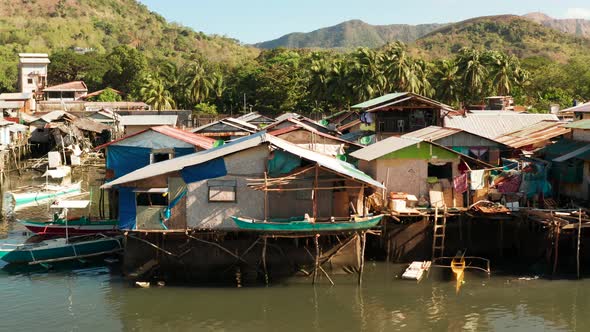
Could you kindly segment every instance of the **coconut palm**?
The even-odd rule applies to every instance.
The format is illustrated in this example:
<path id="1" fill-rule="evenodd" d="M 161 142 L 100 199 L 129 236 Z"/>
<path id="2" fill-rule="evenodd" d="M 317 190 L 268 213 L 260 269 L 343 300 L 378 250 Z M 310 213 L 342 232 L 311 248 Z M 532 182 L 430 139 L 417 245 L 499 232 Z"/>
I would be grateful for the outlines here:
<path id="1" fill-rule="evenodd" d="M 350 66 L 350 73 L 351 85 L 355 98 L 359 101 L 370 99 L 384 92 L 385 88 L 386 82 L 381 69 L 381 54 L 373 50 L 366 48 L 360 48 L 352 54 Z"/>
<path id="2" fill-rule="evenodd" d="M 457 60 L 457 64 L 462 80 L 463 93 L 462 97 L 464 101 L 481 101 L 484 93 L 484 87 L 487 82 L 488 74 L 484 57 L 481 51 L 474 49 L 464 48 L 460 50 Z"/>
<path id="3" fill-rule="evenodd" d="M 140 94 L 145 103 L 149 104 L 154 109 L 158 110 L 175 109 L 175 102 L 170 91 L 167 90 L 163 80 L 159 77 L 152 76 L 150 75 L 145 78 L 142 85 L 140 89 Z"/>
<path id="4" fill-rule="evenodd" d="M 213 87 L 213 85 L 205 66 L 202 62 L 196 61 L 190 68 L 187 73 L 185 77 L 184 84 L 186 90 L 187 96 L 191 103 L 196 104 L 200 103 L 206 100 L 209 96 Z"/>
<path id="5" fill-rule="evenodd" d="M 455 62 L 451 60 L 442 60 L 435 65 L 435 70 L 433 74 L 436 84 L 436 95 L 439 100 L 452 105 L 456 105 L 459 101 L 460 89 L 461 88 L 460 81 L 459 69 Z"/>

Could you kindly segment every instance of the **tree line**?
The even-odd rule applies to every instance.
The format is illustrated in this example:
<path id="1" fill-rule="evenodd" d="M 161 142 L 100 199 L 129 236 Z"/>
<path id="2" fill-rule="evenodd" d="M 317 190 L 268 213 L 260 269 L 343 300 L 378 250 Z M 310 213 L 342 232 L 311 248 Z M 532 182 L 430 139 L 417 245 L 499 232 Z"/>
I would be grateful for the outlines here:
<path id="1" fill-rule="evenodd" d="M 346 53 L 327 51 L 277 49 L 262 51 L 256 58 L 237 65 L 219 64 L 202 57 L 183 63 L 155 58 L 149 59 L 139 51 L 127 46 L 117 46 L 109 54 L 91 53 L 81 55 L 68 50 L 52 53 L 49 69 L 50 85 L 73 80 L 84 80 L 92 91 L 108 87 L 124 92 L 124 99 L 145 101 L 155 109 L 189 109 L 205 113 L 239 113 L 245 110 L 254 110 L 271 115 L 294 111 L 306 114 L 320 113 L 327 114 L 344 109 L 356 103 L 391 92 L 414 92 L 458 108 L 468 105 L 481 105 L 487 95 L 512 95 L 519 104 L 528 105 L 532 111 L 548 111 L 550 104 L 556 103 L 564 107 L 570 106 L 574 99 L 584 100 L 590 98 L 590 69 L 586 58 L 574 58 L 561 64 L 545 58 L 529 58 L 521 60 L 514 56 L 499 51 L 470 48 L 463 48 L 451 58 L 428 61 L 416 55 L 400 41 L 377 49 L 362 48 Z"/>

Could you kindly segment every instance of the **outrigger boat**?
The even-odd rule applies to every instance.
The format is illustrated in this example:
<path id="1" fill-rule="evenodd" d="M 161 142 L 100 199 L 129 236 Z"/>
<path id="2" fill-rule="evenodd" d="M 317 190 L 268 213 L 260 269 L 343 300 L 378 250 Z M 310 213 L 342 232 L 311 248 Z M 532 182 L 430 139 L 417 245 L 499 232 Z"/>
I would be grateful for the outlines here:
<path id="1" fill-rule="evenodd" d="M 95 234 L 70 237 L 69 232 L 67 213 L 69 208 L 84 208 L 88 206 L 89 201 L 64 201 L 51 206 L 51 208 L 57 208 L 62 209 L 64 217 L 65 229 L 65 238 L 48 239 L 35 243 L 29 243 L 17 245 L 10 245 L 6 244 L 0 247 L 0 256 L 3 261 L 10 263 L 19 263 L 38 264 L 78 259 L 114 253 L 123 249 L 122 244 L 122 236 L 109 237 L 103 234 Z"/>
<path id="2" fill-rule="evenodd" d="M 66 232 L 70 235 L 77 235 L 103 233 L 104 234 L 116 233 L 118 230 L 118 220 L 93 220 L 85 216 L 75 219 L 66 219 L 63 215 L 65 209 L 85 209 L 89 204 L 89 200 L 69 200 L 56 202 L 51 208 L 58 210 L 53 216 L 52 220 L 46 221 L 18 220 L 19 222 L 32 232 L 41 235 L 50 235 L 65 236 Z"/>
<path id="3" fill-rule="evenodd" d="M 348 218 L 344 220 L 340 220 L 333 218 L 325 221 L 313 220 L 306 216 L 286 219 L 270 219 L 270 221 L 258 220 L 249 218 L 233 216 L 231 217 L 236 224 L 240 229 L 259 232 L 286 233 L 316 233 L 340 231 L 351 231 L 366 230 L 375 227 L 381 220 L 383 215 Z"/>
<path id="4" fill-rule="evenodd" d="M 36 243 L 31 243 L 16 245 L 5 244 L 0 247 L 0 258 L 7 263 L 16 264 L 38 264 L 78 259 L 115 253 L 122 250 L 122 236 L 110 237 L 101 234 L 63 238 L 59 238 L 46 240 Z"/>
<path id="5" fill-rule="evenodd" d="M 38 186 L 34 186 L 21 188 L 17 191 L 7 192 L 4 197 L 5 202 L 5 210 L 10 210 L 15 211 L 21 208 L 41 205 L 56 199 L 77 195 L 81 193 L 81 182 L 77 182 L 69 185 L 60 185 L 46 184 Z"/>

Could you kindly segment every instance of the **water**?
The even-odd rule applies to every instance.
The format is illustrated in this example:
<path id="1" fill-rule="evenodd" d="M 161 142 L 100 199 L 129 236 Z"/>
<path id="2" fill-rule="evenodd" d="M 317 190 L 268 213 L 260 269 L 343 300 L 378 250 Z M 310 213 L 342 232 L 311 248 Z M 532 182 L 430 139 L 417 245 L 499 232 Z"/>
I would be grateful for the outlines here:
<path id="1" fill-rule="evenodd" d="M 358 287 L 352 276 L 336 276 L 336 286 L 330 287 L 324 279 L 321 285 L 313 287 L 309 279 L 295 278 L 269 287 L 219 288 L 176 286 L 154 287 L 147 289 L 132 287 L 107 267 L 93 267 L 79 268 L 73 271 L 59 271 L 18 273 L 0 272 L 0 330 L 5 331 L 218 331 L 433 331 L 504 331 L 508 330 L 529 331 L 586 331 L 590 327 L 589 302 L 590 282 L 586 280 L 578 281 L 520 280 L 510 277 L 493 277 L 489 279 L 469 274 L 460 292 L 456 294 L 453 283 L 432 278 L 419 284 L 394 278 L 402 267 L 383 263 L 369 263 L 363 287 Z"/>
<path id="2" fill-rule="evenodd" d="M 362 287 L 357 286 L 355 275 L 334 276 L 335 286 L 330 286 L 324 277 L 319 286 L 312 286 L 309 278 L 293 278 L 265 287 L 204 287 L 173 285 L 146 289 L 133 287 L 122 278 L 116 268 L 100 261 L 57 266 L 49 270 L 39 267 L 27 270 L 7 268 L 0 269 L 0 331 L 272 331 L 541 331 L 588 331 L 590 327 L 590 280 L 549 280 L 545 279 L 519 280 L 519 276 L 494 275 L 489 279 L 477 273 L 468 273 L 464 284 L 457 295 L 454 282 L 441 277 L 442 273 L 433 271 L 429 279 L 419 283 L 397 279 L 405 266 L 376 262 L 367 263 Z M 21 226 L 11 223 L 0 230 L 0 237 L 7 237 L 9 241 L 20 241 L 23 230 Z M 41 216 L 48 213 L 44 207 L 19 212 L 20 217 Z M 93 188 L 97 188 L 93 177 L 101 178 L 100 171 L 85 175 Z M 98 195 L 94 194 L 93 201 L 97 201 Z"/>

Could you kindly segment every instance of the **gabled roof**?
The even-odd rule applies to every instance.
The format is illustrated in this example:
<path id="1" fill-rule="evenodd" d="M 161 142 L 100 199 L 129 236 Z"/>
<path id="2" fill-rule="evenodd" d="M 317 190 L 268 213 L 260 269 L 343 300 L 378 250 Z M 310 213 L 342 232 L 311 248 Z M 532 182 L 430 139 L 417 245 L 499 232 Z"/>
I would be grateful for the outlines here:
<path id="1" fill-rule="evenodd" d="M 408 92 L 398 92 L 396 93 L 391 93 L 354 105 L 350 107 L 353 109 L 361 109 L 367 112 L 378 111 L 384 108 L 393 106 L 409 100 L 416 100 L 445 110 L 454 111 L 450 106 L 420 95 L 414 93 Z M 418 105 L 416 108 L 420 108 Z"/>
<path id="2" fill-rule="evenodd" d="M 150 165 L 130 173 L 104 185 L 100 188 L 109 188 L 115 185 L 137 181 L 161 175 L 179 171 L 186 167 L 204 163 L 211 160 L 222 157 L 241 151 L 267 143 L 273 147 L 287 152 L 309 161 L 315 162 L 320 166 L 342 175 L 365 183 L 378 188 L 383 188 L 382 184 L 376 181 L 369 176 L 348 163 L 298 146 L 264 132 L 260 132 L 249 136 L 238 139 L 218 147 Z"/>
<path id="3" fill-rule="evenodd" d="M 562 126 L 565 128 L 578 129 L 590 129 L 590 119 L 586 119 L 584 120 L 580 120 L 568 123 Z"/>
<path id="4" fill-rule="evenodd" d="M 238 117 L 236 119 L 250 123 L 273 123 L 275 120 L 269 117 L 262 115 L 257 112 L 252 112 L 245 114 Z"/>
<path id="5" fill-rule="evenodd" d="M 224 118 L 208 124 L 199 127 L 192 130 L 193 133 L 206 132 L 210 131 L 215 132 L 228 132 L 227 128 L 234 128 L 230 131 L 244 131 L 250 133 L 254 133 L 258 131 L 258 127 L 257 126 L 244 121 L 232 118 Z M 218 127 L 218 130 L 212 130 L 211 127 Z"/>
<path id="6" fill-rule="evenodd" d="M 290 118 L 298 118 L 301 116 L 297 113 L 290 112 L 288 113 L 284 113 L 276 117 L 275 120 L 276 122 L 280 122 Z"/>
<path id="7" fill-rule="evenodd" d="M 301 123 L 297 124 L 291 126 L 279 129 L 269 132 L 269 134 L 278 137 L 285 134 L 298 130 L 305 130 L 314 134 L 346 144 L 350 145 L 354 145 L 360 147 L 364 146 L 354 142 L 351 142 L 335 136 L 321 132 L 310 126 Z"/>
<path id="8" fill-rule="evenodd" d="M 175 126 L 177 123 L 178 115 L 161 115 L 131 115 L 121 116 L 120 124 L 123 126 L 127 126 L 144 125 L 156 126 L 160 125 L 164 125 Z"/>
<path id="9" fill-rule="evenodd" d="M 49 64 L 50 62 L 49 57 L 48 59 L 48 54 L 44 53 L 19 53 L 19 63 L 24 64 Z"/>
<path id="10" fill-rule="evenodd" d="M 401 136 L 403 138 L 410 138 L 423 140 L 428 141 L 436 141 L 443 138 L 453 135 L 457 133 L 463 132 L 463 130 L 454 128 L 445 128 L 437 126 L 430 126 L 425 128 L 410 132 Z"/>
<path id="11" fill-rule="evenodd" d="M 588 103 L 583 103 L 566 109 L 560 110 L 559 113 L 583 113 L 590 112 L 590 102 L 586 102 Z"/>
<path id="12" fill-rule="evenodd" d="M 495 139 L 498 142 L 513 148 L 517 149 L 528 146 L 547 142 L 551 139 L 564 135 L 571 131 L 566 125 L 565 127 L 563 122 L 549 121 L 543 121 L 527 127 L 521 130 L 513 132 L 500 136 Z"/>
<path id="13" fill-rule="evenodd" d="M 353 157 L 361 160 L 370 161 L 377 159 L 383 156 L 388 154 L 405 148 L 416 144 L 421 142 L 421 140 L 414 139 L 410 138 L 405 138 L 393 136 L 381 141 L 363 148 L 350 154 Z"/>
<path id="14" fill-rule="evenodd" d="M 293 125 L 298 125 L 302 126 L 305 125 L 313 128 L 319 131 L 330 134 L 339 134 L 338 130 L 331 129 L 311 119 L 302 116 L 296 117 L 298 118 L 293 117 L 287 118 L 283 120 L 277 121 L 270 125 L 265 128 L 267 130 L 271 130 L 276 127 L 286 122 L 288 122 Z"/>
<path id="15" fill-rule="evenodd" d="M 212 148 L 216 140 L 208 137 L 203 136 L 189 132 L 176 128 L 168 126 L 155 126 L 120 138 L 99 146 L 94 149 L 99 150 L 108 146 L 125 141 L 127 139 L 139 135 L 148 131 L 154 131 L 167 136 L 184 142 L 204 149 L 208 149 Z"/>
<path id="16" fill-rule="evenodd" d="M 505 134 L 518 131 L 543 121 L 558 121 L 557 116 L 553 114 L 539 114 L 517 113 L 509 111 L 493 111 L 488 110 L 484 111 L 472 111 L 463 116 L 446 116 L 444 119 L 444 127 L 457 128 L 493 140 Z"/>
<path id="17" fill-rule="evenodd" d="M 581 158 L 584 160 L 588 160 L 588 155 L 587 157 L 586 152 L 590 151 L 590 144 L 581 147 L 575 150 L 565 154 L 552 160 L 554 162 L 563 162 L 573 158 L 578 158 L 582 156 L 586 155 L 585 158 Z"/>
<path id="18" fill-rule="evenodd" d="M 95 91 L 91 93 L 89 93 L 79 98 L 84 99 L 88 99 L 97 96 L 101 94 L 107 90 L 113 91 L 115 93 L 119 95 L 123 95 L 124 94 L 120 91 L 110 88 L 108 89 L 103 89 Z"/>
<path id="19" fill-rule="evenodd" d="M 87 92 L 88 90 L 87 86 L 86 85 L 83 81 L 71 81 L 73 82 L 69 82 L 60 84 L 45 88 L 43 91 L 48 92 L 72 92 L 70 91 L 77 92 Z"/>

